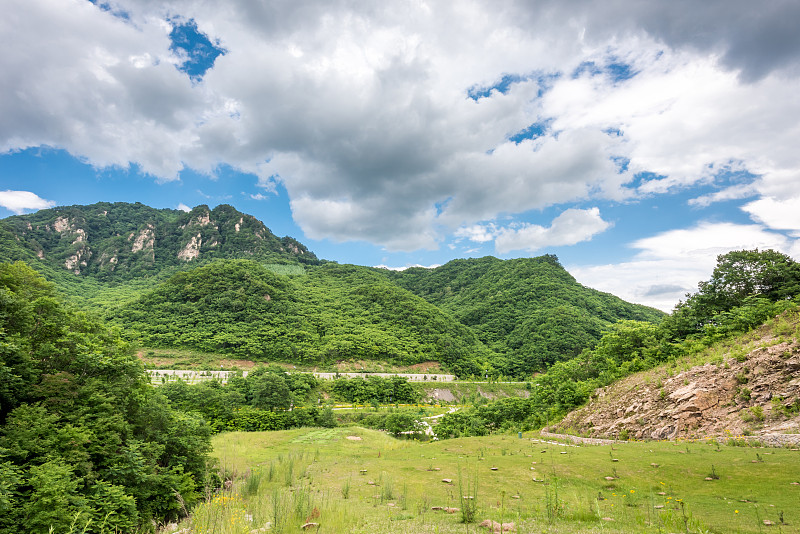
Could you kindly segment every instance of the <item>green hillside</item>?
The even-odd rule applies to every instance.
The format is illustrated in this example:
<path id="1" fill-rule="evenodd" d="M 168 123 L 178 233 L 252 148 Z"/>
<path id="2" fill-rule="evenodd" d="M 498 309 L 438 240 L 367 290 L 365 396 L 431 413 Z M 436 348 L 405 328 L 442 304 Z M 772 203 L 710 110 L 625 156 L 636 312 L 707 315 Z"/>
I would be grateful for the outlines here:
<path id="1" fill-rule="evenodd" d="M 435 269 L 412 268 L 398 273 L 386 273 L 396 283 L 450 313 L 458 320 L 473 329 L 480 340 L 496 353 L 504 357 L 499 361 L 506 375 L 524 375 L 577 355 L 584 349 L 594 345 L 610 325 L 620 320 L 658 321 L 665 315 L 658 310 L 625 302 L 617 297 L 582 286 L 562 267 L 554 255 L 546 255 L 535 258 L 501 260 L 491 257 L 455 260 Z"/>
<path id="2" fill-rule="evenodd" d="M 192 347 L 200 350 L 222 352 L 257 361 L 281 361 L 307 364 L 352 359 L 382 360 L 404 365 L 434 360 L 461 375 L 480 374 L 490 354 L 471 330 L 426 301 L 395 285 L 369 268 L 331 264 L 312 269 L 306 276 L 291 277 L 274 273 L 256 262 L 247 260 L 217 261 L 176 275 L 115 312 L 114 321 L 125 329 L 127 336 L 147 346 L 162 347 Z"/>

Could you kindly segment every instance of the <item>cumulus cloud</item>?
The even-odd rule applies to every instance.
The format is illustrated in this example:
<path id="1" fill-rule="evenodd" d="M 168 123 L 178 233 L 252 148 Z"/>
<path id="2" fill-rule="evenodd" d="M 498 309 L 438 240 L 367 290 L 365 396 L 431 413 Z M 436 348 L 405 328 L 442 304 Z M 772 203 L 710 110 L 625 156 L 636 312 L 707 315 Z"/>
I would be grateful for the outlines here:
<path id="1" fill-rule="evenodd" d="M 464 239 L 475 242 L 480 243 L 488 242 L 494 240 L 497 234 L 498 230 L 494 223 L 490 223 L 485 225 L 479 224 L 459 228 L 454 232 L 454 236 L 459 240 Z"/>
<path id="2" fill-rule="evenodd" d="M 179 203 L 176 208 L 177 209 L 181 211 L 188 212 L 192 211 L 191 210 L 191 208 L 187 205 L 183 203 Z"/>
<path id="3" fill-rule="evenodd" d="M 10 42 L 16 43 L 15 50 L 2 55 L 0 62 L 4 75 L 0 81 L 0 113 L 4 118 L 0 127 L 0 152 L 44 145 L 63 148 L 99 167 L 115 166 L 128 167 L 131 162 L 161 180 L 174 180 L 182 167 L 181 146 L 192 145 L 194 124 L 207 105 L 201 91 L 194 89 L 190 79 L 175 69 L 169 49 L 168 28 L 162 20 L 148 17 L 144 24 L 135 26 L 83 0 L 10 0 L 4 7 L 5 15 L 0 23 L 0 33 Z"/>
<path id="4" fill-rule="evenodd" d="M 56 202 L 41 198 L 34 193 L 27 191 L 4 190 L 6 191 L 0 191 L 0 205 L 18 215 L 29 209 L 34 210 L 49 208 L 55 206 Z"/>
<path id="5" fill-rule="evenodd" d="M 162 182 L 176 179 L 185 167 L 213 175 L 220 164 L 255 175 L 269 191 L 279 182 L 289 194 L 293 216 L 308 238 L 369 241 L 391 250 L 436 249 L 447 234 L 497 217 L 580 200 L 624 200 L 712 182 L 719 170 L 736 164 L 759 178 L 752 184 L 756 195 L 777 198 L 796 183 L 800 154 L 784 140 L 800 137 L 799 35 L 790 22 L 798 19 L 798 2 L 777 0 L 765 6 L 742 0 L 646 3 L 623 0 L 600 3 L 583 0 L 509 3 L 503 11 L 487 0 L 467 3 L 357 3 L 348 1 L 202 2 L 195 0 L 112 0 L 110 12 L 84 0 L 7 0 L 0 31 L 15 47 L 0 57 L 0 153 L 44 145 L 62 148 L 97 167 L 136 165 Z M 198 81 L 178 68 L 183 60 L 170 45 L 173 17 L 195 21 L 197 28 L 227 52 Z M 498 251 L 590 236 L 601 227 L 559 234 L 555 223 L 551 229 L 519 228 L 504 233 Z M 539 135 L 522 135 L 532 124 L 548 124 Z M 698 199 L 698 206 L 724 196 Z"/>
<path id="6" fill-rule="evenodd" d="M 777 199 L 765 197 L 747 204 L 741 208 L 748 213 L 754 220 L 774 229 L 790 230 L 795 237 L 800 237 L 800 196 L 783 199 Z"/>
<path id="7" fill-rule="evenodd" d="M 631 261 L 614 264 L 590 266 L 567 266 L 568 270 L 583 284 L 617 295 L 626 300 L 652 306 L 668 312 L 688 293 L 696 292 L 698 282 L 709 279 L 716 264 L 716 257 L 732 250 L 753 249 L 773 249 L 792 255 L 797 251 L 796 242 L 759 225 L 749 225 L 703 222 L 691 228 L 672 230 L 633 242 L 630 246 L 638 251 Z"/>
<path id="8" fill-rule="evenodd" d="M 611 224 L 601 219 L 599 208 L 592 208 L 587 210 L 571 209 L 566 210 L 553 220 L 549 228 L 537 225 L 525 224 L 517 228 L 509 228 L 503 229 L 499 232 L 495 241 L 495 247 L 498 253 L 503 254 L 516 250 L 526 250 L 532 252 L 546 247 L 572 245 L 584 241 L 590 240 L 593 236 L 606 230 Z"/>

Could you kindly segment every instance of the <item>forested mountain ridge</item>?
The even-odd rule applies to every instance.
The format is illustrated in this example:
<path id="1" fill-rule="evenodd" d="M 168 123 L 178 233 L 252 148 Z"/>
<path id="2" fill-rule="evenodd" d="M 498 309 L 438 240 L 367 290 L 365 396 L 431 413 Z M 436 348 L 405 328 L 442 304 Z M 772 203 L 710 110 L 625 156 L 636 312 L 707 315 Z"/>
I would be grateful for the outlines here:
<path id="1" fill-rule="evenodd" d="M 365 359 L 391 361 L 405 366 L 434 359 L 461 376 L 479 375 L 524 377 L 592 348 L 611 325 L 620 320 L 659 321 L 663 313 L 581 286 L 552 255 L 503 261 L 493 257 L 455 260 L 435 269 L 412 268 L 402 272 L 319 261 L 306 247 L 291 237 L 278 238 L 261 222 L 224 204 L 212 209 L 202 205 L 188 212 L 122 203 L 100 203 L 88 206 L 61 207 L 0 220 L 0 261 L 24 260 L 74 298 L 76 303 L 118 324 L 127 338 L 146 346 L 222 352 L 260 361 L 310 363 Z"/>
<path id="2" fill-rule="evenodd" d="M 282 361 L 303 364 L 334 363 L 341 360 L 379 360 L 407 366 L 435 359 L 463 376 L 481 374 L 492 355 L 469 329 L 435 306 L 390 282 L 369 268 L 349 265 L 328 264 L 312 269 L 307 275 L 292 277 L 274 273 L 256 262 L 247 260 L 224 260 L 179 273 L 116 311 L 110 319 L 125 329 L 128 337 L 146 346 L 161 347 L 188 347 L 211 352 L 222 352 L 257 361 Z"/>
<path id="3" fill-rule="evenodd" d="M 502 260 L 492 257 L 454 260 L 436 269 L 411 268 L 405 271 L 387 273 L 396 283 L 453 315 L 458 320 L 471 328 L 490 349 L 504 357 L 503 367 L 512 375 L 528 374 L 556 362 L 576 356 L 585 348 L 593 346 L 610 325 L 620 320 L 658 321 L 666 315 L 655 309 L 626 302 L 615 296 L 582 286 L 561 266 L 556 255 L 545 255 L 534 258 Z"/>
<path id="4" fill-rule="evenodd" d="M 169 209 L 156 209 L 140 204 L 102 202 L 86 206 L 69 206 L 43 210 L 29 215 L 13 216 L 0 221 L 3 245 L 1 261 L 23 260 L 59 271 L 67 271 L 79 276 L 95 278 L 102 281 L 125 280 L 155 274 L 163 269 L 218 258 L 250 257 L 274 263 L 317 263 L 317 257 L 301 243 L 290 237 L 278 238 L 257 218 L 240 212 L 228 205 L 221 205 L 211 209 L 205 205 L 197 206 L 189 212 Z"/>

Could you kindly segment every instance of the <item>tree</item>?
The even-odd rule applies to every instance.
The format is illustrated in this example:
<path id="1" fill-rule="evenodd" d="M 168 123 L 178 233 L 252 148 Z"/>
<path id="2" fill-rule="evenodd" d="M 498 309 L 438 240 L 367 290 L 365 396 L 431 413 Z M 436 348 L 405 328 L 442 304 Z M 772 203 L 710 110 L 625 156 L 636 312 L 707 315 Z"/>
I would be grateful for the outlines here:
<path id="1" fill-rule="evenodd" d="M 717 257 L 717 264 L 709 281 L 699 282 L 699 291 L 678 304 L 671 315 L 664 321 L 663 330 L 669 341 L 676 341 L 701 331 L 705 327 L 715 321 L 714 317 L 746 304 L 751 297 L 759 297 L 774 302 L 794 297 L 800 293 L 800 265 L 788 256 L 770 249 L 762 251 L 754 250 L 732 251 Z"/>
<path id="2" fill-rule="evenodd" d="M 274 411 L 283 410 L 288 410 L 292 405 L 294 398 L 285 378 L 279 374 L 275 373 L 268 373 L 256 378 L 251 386 L 253 395 L 252 406 L 262 409 Z"/>
<path id="3" fill-rule="evenodd" d="M 105 531 L 133 532 L 154 522 L 176 519 L 183 511 L 175 492 L 179 492 L 189 506 L 196 500 L 198 485 L 203 478 L 210 446 L 210 428 L 201 418 L 177 413 L 151 385 L 140 361 L 115 332 L 69 307 L 40 275 L 23 263 L 0 264 L 0 534 L 48 532 L 67 532 L 73 526 L 89 534 Z"/>
<path id="4" fill-rule="evenodd" d="M 755 295 L 762 295 L 774 301 L 793 296 L 800 292 L 800 265 L 788 256 L 770 249 L 762 251 L 754 250 L 733 251 L 717 257 L 717 264 L 709 281 L 699 283 L 700 293 L 708 297 L 710 305 L 717 311 L 725 311 L 742 304 L 745 298 Z"/>
<path id="5" fill-rule="evenodd" d="M 387 415 L 385 421 L 386 430 L 396 436 L 397 436 L 404 432 L 409 432 L 418 430 L 418 424 L 415 415 L 406 411 L 398 412 L 393 412 Z"/>

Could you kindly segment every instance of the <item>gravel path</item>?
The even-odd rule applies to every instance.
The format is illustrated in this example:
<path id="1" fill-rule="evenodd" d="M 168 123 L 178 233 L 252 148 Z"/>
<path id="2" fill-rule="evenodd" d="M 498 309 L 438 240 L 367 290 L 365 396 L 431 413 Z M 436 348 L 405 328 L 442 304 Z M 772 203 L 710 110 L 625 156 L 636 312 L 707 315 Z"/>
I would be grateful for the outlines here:
<path id="1" fill-rule="evenodd" d="M 758 442 L 767 447 L 785 447 L 800 448 L 800 434 L 765 434 L 761 435 L 743 436 L 736 438 L 730 438 L 723 436 L 717 436 L 716 439 L 722 442 L 732 439 L 744 439 L 748 441 Z M 559 434 L 542 431 L 539 434 L 544 438 L 563 440 L 568 440 L 575 444 L 587 444 L 600 445 L 620 443 L 620 440 L 616 440 L 596 438 L 590 438 L 563 434 Z"/>
<path id="2" fill-rule="evenodd" d="M 562 434 L 558 434 L 542 431 L 540 431 L 540 435 L 545 438 L 565 440 L 568 440 L 576 444 L 588 444 L 601 445 L 617 443 L 620 441 L 618 440 L 596 438 L 591 438 Z"/>

